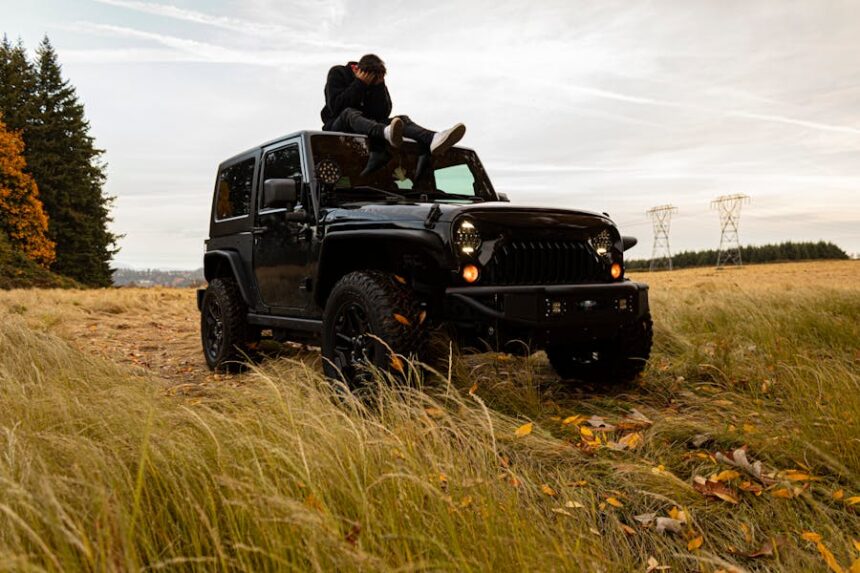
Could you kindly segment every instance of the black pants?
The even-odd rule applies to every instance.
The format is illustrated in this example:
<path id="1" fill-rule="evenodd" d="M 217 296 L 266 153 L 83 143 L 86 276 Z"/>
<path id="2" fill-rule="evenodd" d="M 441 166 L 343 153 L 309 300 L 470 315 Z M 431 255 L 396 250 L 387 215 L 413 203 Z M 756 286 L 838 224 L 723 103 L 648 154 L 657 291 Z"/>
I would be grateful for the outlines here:
<path id="1" fill-rule="evenodd" d="M 384 128 L 391 122 L 392 118 L 380 122 L 366 117 L 359 110 L 352 108 L 345 108 L 329 125 L 324 127 L 324 131 L 335 131 L 367 135 L 371 138 L 372 148 L 384 148 Z M 403 136 L 416 141 L 428 150 L 435 133 L 416 124 L 406 114 L 398 116 L 404 124 Z"/>

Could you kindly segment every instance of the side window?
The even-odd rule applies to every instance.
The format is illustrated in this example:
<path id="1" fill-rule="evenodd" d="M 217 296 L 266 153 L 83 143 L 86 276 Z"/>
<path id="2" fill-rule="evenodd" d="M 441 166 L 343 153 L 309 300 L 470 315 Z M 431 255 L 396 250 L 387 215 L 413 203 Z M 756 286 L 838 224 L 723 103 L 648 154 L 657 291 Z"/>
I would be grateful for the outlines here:
<path id="1" fill-rule="evenodd" d="M 468 165 L 464 164 L 460 164 L 442 168 L 435 170 L 436 189 L 452 194 L 468 196 L 476 196 L 474 185 L 475 179 Z"/>
<path id="2" fill-rule="evenodd" d="M 250 209 L 250 203 L 255 163 L 255 159 L 251 158 L 226 168 L 221 171 L 218 178 L 218 186 L 216 204 L 216 220 L 221 220 L 249 215 Z"/>
<path id="3" fill-rule="evenodd" d="M 299 149 L 298 145 L 294 144 L 283 148 L 272 151 L 266 154 L 264 160 L 262 182 L 271 179 L 301 179 L 302 175 L 301 161 Z M 262 192 L 260 195 L 262 200 Z"/>

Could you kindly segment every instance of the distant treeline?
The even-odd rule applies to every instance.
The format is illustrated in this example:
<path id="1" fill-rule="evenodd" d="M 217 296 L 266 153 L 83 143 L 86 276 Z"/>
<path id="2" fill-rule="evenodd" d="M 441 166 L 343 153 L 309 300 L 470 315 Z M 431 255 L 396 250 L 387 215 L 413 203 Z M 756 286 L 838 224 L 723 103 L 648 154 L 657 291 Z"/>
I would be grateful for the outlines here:
<path id="1" fill-rule="evenodd" d="M 848 254 L 832 242 L 821 241 L 817 242 L 789 242 L 757 246 L 747 246 L 741 248 L 741 255 L 743 263 L 763 263 L 781 261 L 814 260 L 840 260 L 849 259 Z M 683 251 L 672 256 L 673 268 L 683 268 L 712 266 L 716 265 L 718 251 L 713 249 L 698 251 Z M 650 259 L 633 259 L 625 262 L 625 268 L 632 270 L 648 269 L 650 265 Z"/>
<path id="2" fill-rule="evenodd" d="M 136 286 L 141 287 L 162 286 L 182 288 L 201 285 L 205 283 L 203 268 L 189 271 L 171 271 L 155 269 L 136 270 L 119 268 L 113 272 L 113 285 L 118 286 Z"/>

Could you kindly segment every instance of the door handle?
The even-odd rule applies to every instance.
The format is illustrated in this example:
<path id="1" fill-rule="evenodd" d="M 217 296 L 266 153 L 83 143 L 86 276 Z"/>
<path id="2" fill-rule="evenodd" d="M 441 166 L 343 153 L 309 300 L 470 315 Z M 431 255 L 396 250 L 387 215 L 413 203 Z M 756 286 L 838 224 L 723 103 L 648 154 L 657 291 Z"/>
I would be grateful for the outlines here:
<path id="1" fill-rule="evenodd" d="M 251 228 L 251 233 L 255 235 L 258 235 L 267 232 L 270 228 L 266 226 L 257 226 Z"/>

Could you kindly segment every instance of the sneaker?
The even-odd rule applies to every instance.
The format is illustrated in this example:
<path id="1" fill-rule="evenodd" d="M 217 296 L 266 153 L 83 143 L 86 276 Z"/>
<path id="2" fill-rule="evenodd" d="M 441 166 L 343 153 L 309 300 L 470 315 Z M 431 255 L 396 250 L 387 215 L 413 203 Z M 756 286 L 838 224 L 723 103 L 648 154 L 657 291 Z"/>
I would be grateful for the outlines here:
<path id="1" fill-rule="evenodd" d="M 437 133 L 433 137 L 430 147 L 430 151 L 434 156 L 443 154 L 449 149 L 458 143 L 462 139 L 466 132 L 466 128 L 464 124 L 458 123 L 451 128 Z"/>
<path id="2" fill-rule="evenodd" d="M 366 177 L 378 171 L 387 165 L 392 158 L 391 154 L 386 150 L 381 151 L 372 151 L 369 155 L 368 162 L 364 170 L 361 172 L 360 177 Z"/>
<path id="3" fill-rule="evenodd" d="M 392 147 L 397 148 L 401 146 L 403 139 L 403 130 L 404 126 L 403 122 L 399 117 L 395 117 L 391 121 L 384 129 L 383 133 L 384 137 Z"/>

